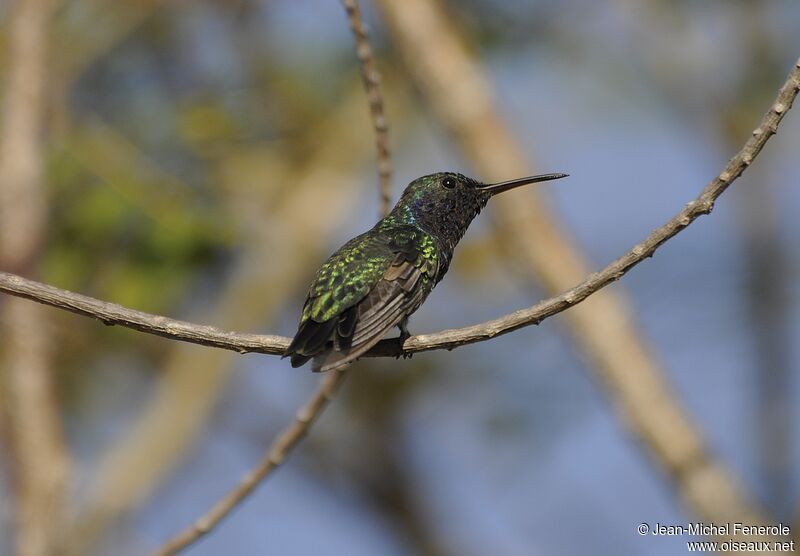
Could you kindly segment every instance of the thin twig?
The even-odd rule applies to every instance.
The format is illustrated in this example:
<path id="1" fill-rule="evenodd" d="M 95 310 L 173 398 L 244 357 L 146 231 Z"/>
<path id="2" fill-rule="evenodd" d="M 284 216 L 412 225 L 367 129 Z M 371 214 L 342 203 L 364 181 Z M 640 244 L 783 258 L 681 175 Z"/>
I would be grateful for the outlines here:
<path id="1" fill-rule="evenodd" d="M 716 200 L 743 172 L 757 157 L 791 107 L 800 89 L 800 60 L 798 60 L 771 107 L 740 151 L 731 159 L 719 175 L 708 184 L 697 198 L 690 202 L 675 216 L 621 256 L 602 269 L 589 275 L 583 282 L 560 295 L 546 299 L 534 305 L 489 321 L 465 327 L 409 337 L 402 344 L 396 340 L 384 340 L 367 353 L 368 357 L 395 356 L 439 349 L 449 349 L 486 340 L 528 326 L 536 324 L 579 303 L 597 291 L 619 279 L 639 263 L 653 255 L 658 247 L 688 226 L 701 215 L 710 213 Z M 282 356 L 292 339 L 282 336 L 239 333 L 172 319 L 131 309 L 51 286 L 8 273 L 0 272 L 0 291 L 100 320 L 108 325 L 118 325 L 176 340 L 245 353 L 252 352 Z"/>
<path id="2" fill-rule="evenodd" d="M 189 527 L 171 539 L 156 551 L 153 556 L 168 556 L 178 553 L 210 532 L 274 470 L 282 463 L 292 450 L 304 437 L 313 423 L 332 399 L 343 381 L 346 371 L 332 371 L 324 377 L 318 390 L 306 404 L 297 412 L 294 422 L 273 442 L 264 458 L 244 479 L 241 483 L 215 504 L 208 512 L 198 519 Z"/>
<path id="3" fill-rule="evenodd" d="M 340 0 L 346 11 L 352 32 L 356 42 L 356 53 L 360 64 L 362 77 L 367 96 L 375 134 L 380 193 L 380 205 L 382 214 L 387 214 L 391 207 L 391 181 L 392 167 L 389 146 L 388 125 L 386 120 L 380 75 L 375 65 L 373 52 L 369 39 L 368 31 L 363 21 L 360 8 L 357 0 Z"/>

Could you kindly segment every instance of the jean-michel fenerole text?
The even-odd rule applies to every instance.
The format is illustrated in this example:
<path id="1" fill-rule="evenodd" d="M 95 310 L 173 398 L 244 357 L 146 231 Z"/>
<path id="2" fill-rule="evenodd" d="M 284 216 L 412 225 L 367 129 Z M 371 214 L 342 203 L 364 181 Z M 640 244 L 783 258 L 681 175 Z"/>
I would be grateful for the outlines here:
<path id="1" fill-rule="evenodd" d="M 783 537 L 791 535 L 791 530 L 789 526 L 781 523 L 772 525 L 751 525 L 740 523 L 731 523 L 719 524 L 697 522 L 684 525 L 665 524 L 657 523 L 652 527 L 650 533 L 656 536 L 679 536 L 683 535 L 700 536 L 752 536 L 756 537 L 771 536 Z"/>

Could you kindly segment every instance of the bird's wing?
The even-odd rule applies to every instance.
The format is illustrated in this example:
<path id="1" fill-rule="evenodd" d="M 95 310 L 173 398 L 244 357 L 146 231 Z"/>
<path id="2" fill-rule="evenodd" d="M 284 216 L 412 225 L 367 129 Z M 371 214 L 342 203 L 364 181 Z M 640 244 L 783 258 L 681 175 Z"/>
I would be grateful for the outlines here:
<path id="1" fill-rule="evenodd" d="M 397 325 L 420 305 L 433 285 L 438 266 L 437 250 L 432 237 L 414 226 L 394 227 L 391 232 L 366 234 L 353 239 L 329 259 L 320 270 L 309 292 L 298 332 L 287 352 L 292 358 L 292 366 L 299 366 L 314 357 L 313 370 L 322 371 L 344 367 L 379 341 L 388 330 Z"/>
<path id="2" fill-rule="evenodd" d="M 394 255 L 388 247 L 389 239 L 368 231 L 352 239 L 337 251 L 322 265 L 309 289 L 297 333 L 287 351 L 293 366 L 300 366 L 312 357 L 326 350 L 341 316 L 368 295 L 373 285 L 379 281 L 391 263 Z M 346 328 L 347 322 L 341 324 Z"/>
<path id="3" fill-rule="evenodd" d="M 393 230 L 387 245 L 393 256 L 381 277 L 361 300 L 341 314 L 334 331 L 332 347 L 315 358 L 311 368 L 316 371 L 325 371 L 341 368 L 353 361 L 372 347 L 391 329 L 416 310 L 433 287 L 438 264 L 436 247 L 432 237 L 416 227 L 410 226 Z"/>

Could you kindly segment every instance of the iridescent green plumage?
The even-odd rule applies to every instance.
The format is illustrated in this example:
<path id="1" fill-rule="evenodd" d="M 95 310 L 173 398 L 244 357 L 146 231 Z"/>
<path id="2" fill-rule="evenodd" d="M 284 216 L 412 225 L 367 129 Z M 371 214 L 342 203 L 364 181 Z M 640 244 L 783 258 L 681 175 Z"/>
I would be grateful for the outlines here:
<path id="1" fill-rule="evenodd" d="M 559 173 L 490 185 L 486 185 L 460 174 L 438 173 L 419 178 L 409 185 L 392 211 L 370 230 L 350 240 L 327 260 L 319 270 L 308 292 L 297 333 L 287 351 L 293 366 L 300 366 L 313 357 L 312 370 L 323 371 L 342 368 L 364 353 L 377 342 L 393 327 L 399 326 L 404 335 L 406 320 L 421 304 L 447 271 L 455 247 L 471 222 L 493 194 L 527 183 L 564 177 Z"/>

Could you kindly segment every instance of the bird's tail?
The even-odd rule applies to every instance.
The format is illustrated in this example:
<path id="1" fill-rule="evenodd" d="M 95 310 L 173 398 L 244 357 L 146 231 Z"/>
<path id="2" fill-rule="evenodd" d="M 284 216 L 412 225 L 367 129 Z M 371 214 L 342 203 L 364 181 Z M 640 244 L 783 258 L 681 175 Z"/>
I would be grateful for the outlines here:
<path id="1" fill-rule="evenodd" d="M 288 348 L 284 357 L 290 356 L 291 366 L 298 367 L 304 364 L 310 359 L 326 350 L 326 344 L 330 344 L 330 338 L 336 325 L 336 320 L 334 319 L 320 323 L 311 319 L 307 319 L 301 323 L 296 335 Z"/>
<path id="2" fill-rule="evenodd" d="M 312 371 L 317 372 L 323 372 L 343 369 L 360 357 L 380 341 L 390 329 L 398 324 L 390 321 L 384 326 L 377 330 L 367 339 L 346 349 L 334 342 L 326 351 L 315 356 L 312 362 Z"/>

